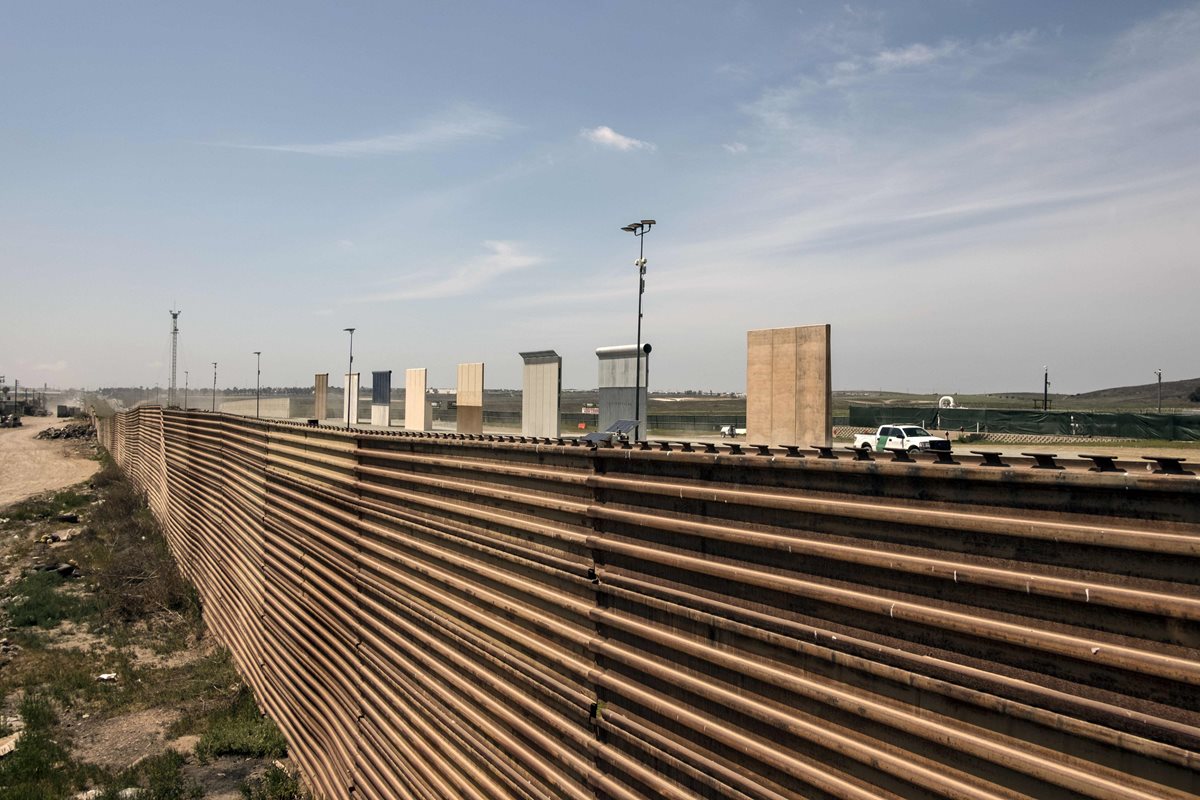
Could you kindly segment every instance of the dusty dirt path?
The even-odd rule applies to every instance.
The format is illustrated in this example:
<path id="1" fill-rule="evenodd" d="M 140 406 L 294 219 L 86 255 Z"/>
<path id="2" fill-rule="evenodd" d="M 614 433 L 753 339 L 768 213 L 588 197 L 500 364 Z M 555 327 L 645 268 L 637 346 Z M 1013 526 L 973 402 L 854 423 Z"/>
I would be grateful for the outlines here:
<path id="1" fill-rule="evenodd" d="M 67 422 L 51 417 L 25 417 L 23 427 L 12 429 L 0 428 L 0 508 L 43 492 L 59 490 L 87 480 L 99 469 L 99 463 L 90 458 L 90 446 L 77 441 L 49 440 L 38 440 L 34 438 L 39 431 Z"/>

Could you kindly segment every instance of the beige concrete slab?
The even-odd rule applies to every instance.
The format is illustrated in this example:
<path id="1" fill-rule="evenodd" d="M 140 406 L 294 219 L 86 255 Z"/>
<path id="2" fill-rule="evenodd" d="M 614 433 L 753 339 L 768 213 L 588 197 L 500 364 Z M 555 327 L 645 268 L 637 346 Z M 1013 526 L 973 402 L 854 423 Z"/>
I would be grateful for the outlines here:
<path id="1" fill-rule="evenodd" d="M 405 407 L 405 430 L 426 431 L 431 429 L 431 421 L 430 406 L 426 396 L 427 388 L 427 368 L 414 368 L 406 370 L 405 377 L 406 382 Z"/>
<path id="2" fill-rule="evenodd" d="M 266 418 L 287 419 L 291 418 L 291 398 L 258 398 L 251 397 L 224 401 L 220 402 L 218 408 L 220 412 L 252 417 L 256 415 Z"/>
<path id="3" fill-rule="evenodd" d="M 456 402 L 457 406 L 457 420 L 456 429 L 458 433 L 471 434 L 481 434 L 483 430 L 483 417 L 482 413 L 484 385 L 484 363 L 462 363 L 458 365 L 457 374 Z"/>
<path id="4" fill-rule="evenodd" d="M 830 327 L 827 323 L 786 328 L 754 330 L 747 333 L 747 441 L 769 444 L 829 445 L 832 441 L 832 409 Z"/>
<path id="5" fill-rule="evenodd" d="M 328 406 L 328 373 L 317 373 L 314 377 L 314 418 L 321 420 L 326 419 Z"/>
<path id="6" fill-rule="evenodd" d="M 483 406 L 484 376 L 484 363 L 478 362 L 476 363 L 460 363 L 457 368 L 457 382 L 456 397 L 458 405 Z"/>
<path id="7" fill-rule="evenodd" d="M 464 434 L 483 434 L 483 408 L 480 406 L 459 406 L 457 410 L 456 427 L 456 432 Z"/>
<path id="8" fill-rule="evenodd" d="M 372 404 L 371 409 L 371 424 L 374 426 L 381 426 L 385 427 L 390 426 L 391 417 L 390 414 L 391 409 L 389 405 Z"/>
<path id="9" fill-rule="evenodd" d="M 525 362 L 523 373 L 522 419 L 522 434 L 528 436 L 557 437 L 560 433 L 561 389 L 561 357 L 553 351 L 533 351 L 520 354 Z"/>
<path id="10" fill-rule="evenodd" d="M 360 373 L 346 373 L 344 378 L 346 389 L 343 396 L 342 413 L 341 420 L 348 420 L 351 425 L 357 424 L 359 418 L 358 401 L 360 382 Z"/>

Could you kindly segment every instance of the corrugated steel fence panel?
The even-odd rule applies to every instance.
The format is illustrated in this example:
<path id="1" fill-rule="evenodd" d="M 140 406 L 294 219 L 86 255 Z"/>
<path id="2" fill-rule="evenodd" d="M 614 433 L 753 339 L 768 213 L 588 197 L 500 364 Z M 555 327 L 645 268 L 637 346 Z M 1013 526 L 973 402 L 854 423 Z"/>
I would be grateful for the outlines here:
<path id="1" fill-rule="evenodd" d="M 144 407 L 100 422 L 100 439 L 144 492 L 205 604 L 206 617 L 287 737 L 308 784 L 325 797 L 410 798 L 1180 798 L 1200 795 L 1200 485 L 1193 476 L 1105 474 L 585 447 L 508 437 L 369 434 Z"/>

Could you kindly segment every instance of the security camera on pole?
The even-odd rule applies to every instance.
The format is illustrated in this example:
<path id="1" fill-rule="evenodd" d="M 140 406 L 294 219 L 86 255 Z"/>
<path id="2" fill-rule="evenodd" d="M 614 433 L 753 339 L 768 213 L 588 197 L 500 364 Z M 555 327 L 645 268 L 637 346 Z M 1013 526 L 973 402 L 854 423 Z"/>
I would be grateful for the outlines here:
<path id="1" fill-rule="evenodd" d="M 256 355 L 256 418 L 261 418 L 260 411 L 260 398 L 261 376 L 261 351 L 253 351 L 252 354 Z"/>
<path id="2" fill-rule="evenodd" d="M 642 346 L 641 341 L 642 301 L 645 285 L 644 279 L 647 261 L 644 257 L 644 236 L 656 222 L 656 220 L 646 219 L 622 227 L 623 231 L 633 233 L 639 239 L 639 258 L 633 263 L 638 267 L 639 279 L 635 376 L 635 403 L 634 416 L 636 425 L 634 429 L 634 441 L 640 441 L 641 419 L 641 411 L 640 406 Z"/>
<path id="3" fill-rule="evenodd" d="M 346 431 L 351 430 L 351 403 L 357 403 L 357 396 L 350 397 L 353 369 L 353 336 L 356 328 L 352 327 L 342 329 L 349 334 L 349 364 L 346 379 L 346 385 L 345 390 L 346 398 Z"/>

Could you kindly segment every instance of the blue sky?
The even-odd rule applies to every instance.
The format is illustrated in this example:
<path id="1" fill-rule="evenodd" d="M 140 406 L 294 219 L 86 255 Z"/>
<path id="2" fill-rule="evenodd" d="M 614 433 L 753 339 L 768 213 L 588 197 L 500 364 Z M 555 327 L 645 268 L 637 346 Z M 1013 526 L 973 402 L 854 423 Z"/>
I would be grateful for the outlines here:
<path id="1" fill-rule="evenodd" d="M 356 367 L 366 370 L 428 366 L 432 385 L 451 386 L 459 361 L 486 361 L 489 387 L 519 386 L 521 350 L 554 348 L 564 356 L 564 386 L 596 385 L 595 348 L 634 340 L 637 242 L 619 228 L 633 219 L 658 219 L 648 238 L 644 338 L 653 343 L 652 388 L 743 390 L 747 329 L 827 322 L 833 326 L 835 389 L 884 388 L 931 392 L 1037 390 L 1047 363 L 1057 392 L 1093 388 L 1200 376 L 1194 320 L 1200 285 L 1200 4 L 1189 2 L 931 2 L 563 3 L 7 3 L 0 39 L 0 373 L 33 385 L 168 385 L 170 306 L 181 306 L 181 367 L 206 384 L 217 360 L 221 386 L 254 384 L 254 350 L 262 350 L 265 384 L 308 385 L 315 371 L 344 372 L 347 326 L 355 326 Z"/>

